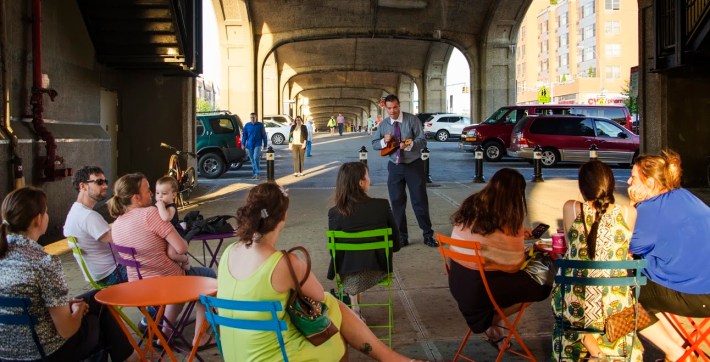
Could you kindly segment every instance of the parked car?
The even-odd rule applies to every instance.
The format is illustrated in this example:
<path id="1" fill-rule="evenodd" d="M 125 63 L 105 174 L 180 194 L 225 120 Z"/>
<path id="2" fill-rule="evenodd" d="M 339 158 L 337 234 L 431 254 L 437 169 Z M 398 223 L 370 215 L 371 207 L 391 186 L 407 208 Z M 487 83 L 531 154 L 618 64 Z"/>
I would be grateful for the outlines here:
<path id="1" fill-rule="evenodd" d="M 248 161 L 248 157 L 243 147 L 241 138 L 242 130 L 242 123 L 238 116 L 227 111 L 217 111 L 213 112 L 199 112 L 196 117 L 196 147 L 198 159 L 198 175 L 211 179 L 218 178 L 227 171 L 229 166 L 236 169 L 241 168 L 242 163 Z"/>
<path id="2" fill-rule="evenodd" d="M 508 152 L 511 156 L 533 159 L 533 149 L 537 146 L 542 147 L 542 165 L 546 167 L 553 167 L 559 162 L 585 162 L 589 160 L 589 150 L 592 145 L 597 145 L 597 159 L 607 163 L 617 163 L 625 166 L 632 165 L 634 158 L 638 156 L 640 137 L 615 122 L 605 118 L 578 116 L 527 116 L 517 123 L 513 129 Z"/>
<path id="3" fill-rule="evenodd" d="M 476 145 L 484 147 L 484 158 L 488 161 L 499 161 L 506 153 L 506 149 L 510 147 L 511 132 L 516 123 L 528 115 L 579 115 L 608 118 L 613 120 L 631 130 L 631 116 L 626 106 L 606 105 L 569 105 L 561 104 L 551 105 L 547 104 L 543 105 L 520 105 L 503 107 L 494 112 L 489 118 L 479 124 L 467 127 L 463 131 L 458 147 L 463 150 L 470 150 Z"/>
<path id="4" fill-rule="evenodd" d="M 437 140 L 443 142 L 447 140 L 451 137 L 460 137 L 464 128 L 470 125 L 470 118 L 462 115 L 448 113 L 446 114 L 437 114 L 430 116 L 424 124 L 424 131 L 425 137 L 430 138 L 434 137 Z"/>
<path id="5" fill-rule="evenodd" d="M 264 123 L 268 138 L 273 145 L 281 145 L 287 142 L 287 138 L 289 134 L 290 130 L 290 126 L 277 122 L 270 120 L 265 120 Z"/>
<path id="6" fill-rule="evenodd" d="M 422 127 L 424 127 L 424 123 L 433 115 L 443 114 L 447 112 L 423 112 L 421 113 L 417 113 L 416 116 L 418 117 L 422 124 Z"/>
<path id="7" fill-rule="evenodd" d="M 287 115 L 267 115 L 262 118 L 263 123 L 264 122 L 268 121 L 272 121 L 290 126 L 294 124 L 293 118 L 291 116 Z"/>

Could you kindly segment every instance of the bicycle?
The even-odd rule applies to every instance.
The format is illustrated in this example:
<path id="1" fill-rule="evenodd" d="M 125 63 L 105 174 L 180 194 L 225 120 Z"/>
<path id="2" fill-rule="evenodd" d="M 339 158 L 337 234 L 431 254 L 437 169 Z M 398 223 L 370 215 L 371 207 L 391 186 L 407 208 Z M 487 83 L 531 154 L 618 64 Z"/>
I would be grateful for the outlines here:
<path id="1" fill-rule="evenodd" d="M 183 169 L 179 159 L 184 158 L 187 162 L 187 156 L 194 158 L 196 158 L 196 154 L 191 152 L 179 150 L 165 143 L 161 143 L 160 146 L 168 149 L 173 152 L 169 159 L 167 175 L 176 179 L 178 184 L 178 192 L 175 202 L 178 208 L 187 204 L 186 200 L 197 183 L 196 169 L 191 166 L 186 169 Z"/>

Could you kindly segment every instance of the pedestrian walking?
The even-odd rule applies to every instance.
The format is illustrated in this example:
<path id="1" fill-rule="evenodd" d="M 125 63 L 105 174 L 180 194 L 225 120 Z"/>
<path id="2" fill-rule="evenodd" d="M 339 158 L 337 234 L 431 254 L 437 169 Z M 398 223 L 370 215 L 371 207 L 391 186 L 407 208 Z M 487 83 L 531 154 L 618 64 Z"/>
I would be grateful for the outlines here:
<path id="1" fill-rule="evenodd" d="M 343 135 L 345 118 L 342 114 L 339 114 L 337 118 L 337 124 L 339 135 L 341 136 Z"/>
<path id="2" fill-rule="evenodd" d="M 256 113 L 250 113 L 250 122 L 245 125 L 243 129 L 243 136 L 244 144 L 250 158 L 252 169 L 252 179 L 258 180 L 260 176 L 259 168 L 260 162 L 260 157 L 263 144 L 263 149 L 265 150 L 267 146 L 267 136 L 264 125 L 258 121 Z"/>
<path id="3" fill-rule="evenodd" d="M 312 118 L 307 119 L 306 127 L 308 131 L 308 134 L 306 142 L 306 157 L 312 157 L 311 152 L 313 135 L 315 131 L 315 129 Z"/>
<path id="4" fill-rule="evenodd" d="M 293 152 L 293 156 L 294 176 L 298 177 L 303 175 L 305 150 L 306 142 L 308 135 L 308 130 L 300 116 L 296 116 L 296 123 L 291 128 L 289 134 L 289 147 Z"/>

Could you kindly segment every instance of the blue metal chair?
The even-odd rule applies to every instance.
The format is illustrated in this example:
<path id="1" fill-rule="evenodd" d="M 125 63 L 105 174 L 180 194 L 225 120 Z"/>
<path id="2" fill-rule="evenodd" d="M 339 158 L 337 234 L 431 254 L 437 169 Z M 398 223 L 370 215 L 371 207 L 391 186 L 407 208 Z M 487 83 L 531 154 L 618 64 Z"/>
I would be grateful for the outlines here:
<path id="1" fill-rule="evenodd" d="M 0 297 L 0 308 L 7 312 L 9 308 L 21 309 L 21 313 L 9 314 L 0 314 L 0 324 L 19 326 L 28 326 L 39 353 L 43 361 L 48 361 L 47 357 L 41 344 L 38 336 L 34 327 L 37 322 L 36 318 L 29 313 L 29 309 L 31 305 L 31 301 L 27 298 L 11 297 Z"/>
<path id="2" fill-rule="evenodd" d="M 278 319 L 277 312 L 282 311 L 282 307 L 279 301 L 242 301 L 221 299 L 219 298 L 201 295 L 200 300 L 206 307 L 206 316 L 209 323 L 212 327 L 217 340 L 219 351 L 223 355 L 221 340 L 218 326 L 220 325 L 231 328 L 261 331 L 272 331 L 276 333 L 281 351 L 284 362 L 288 362 L 288 359 L 283 338 L 282 332 L 288 330 L 285 321 Z M 229 310 L 251 312 L 262 312 L 271 314 L 271 318 L 267 320 L 254 320 L 228 317 L 216 314 L 218 310 L 220 311 Z"/>
<path id="3" fill-rule="evenodd" d="M 561 337 L 570 332 L 604 334 L 603 330 L 592 329 L 572 326 L 564 316 L 564 311 L 568 309 L 564 298 L 567 290 L 579 286 L 634 287 L 636 301 L 638 301 L 641 286 L 646 284 L 647 278 L 641 274 L 641 270 L 647 266 L 647 260 L 607 261 L 599 261 L 579 260 L 557 259 L 554 264 L 558 267 L 558 274 L 555 278 L 555 282 L 560 288 L 560 305 L 555 316 L 555 328 L 559 328 Z M 627 275 L 614 276 L 608 277 L 588 277 L 588 270 L 627 270 Z M 635 303 L 634 323 L 638 323 L 638 303 Z M 553 348 L 561 348 L 561 342 L 553 341 Z M 624 358 L 630 361 L 630 345 Z M 636 338 L 637 328 L 633 328 L 633 337 Z M 611 355 L 606 358 L 613 358 Z"/>

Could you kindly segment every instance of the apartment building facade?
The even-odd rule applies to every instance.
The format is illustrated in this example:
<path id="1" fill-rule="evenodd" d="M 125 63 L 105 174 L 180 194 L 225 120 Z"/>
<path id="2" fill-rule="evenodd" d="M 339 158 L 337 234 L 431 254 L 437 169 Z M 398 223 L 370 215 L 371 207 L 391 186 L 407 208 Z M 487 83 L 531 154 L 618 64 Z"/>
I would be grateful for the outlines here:
<path id="1" fill-rule="evenodd" d="M 538 90 L 545 86 L 551 96 L 551 103 L 568 104 L 623 104 L 625 98 L 621 93 L 630 77 L 630 69 L 638 64 L 638 9 L 636 0 L 560 0 L 556 2 L 548 0 L 534 0 L 519 29 L 516 50 L 516 92 L 518 104 L 538 103 Z"/>

